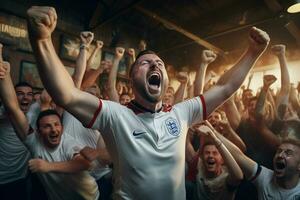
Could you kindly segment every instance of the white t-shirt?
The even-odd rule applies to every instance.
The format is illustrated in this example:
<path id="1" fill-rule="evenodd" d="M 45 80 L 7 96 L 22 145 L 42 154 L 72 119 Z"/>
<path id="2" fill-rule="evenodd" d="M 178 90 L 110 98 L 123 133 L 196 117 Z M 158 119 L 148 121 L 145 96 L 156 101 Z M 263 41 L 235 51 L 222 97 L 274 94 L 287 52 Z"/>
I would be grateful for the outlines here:
<path id="1" fill-rule="evenodd" d="M 297 185 L 297 186 L 291 189 L 284 189 L 278 186 L 273 178 L 274 174 L 273 170 L 268 169 L 262 166 L 257 166 L 255 167 L 259 173 L 257 176 L 253 181 L 256 187 L 258 192 L 258 196 L 259 200 L 300 200 L 300 180 Z M 262 168 L 261 169 L 260 173 L 258 170 L 260 170 L 259 168 Z"/>
<path id="2" fill-rule="evenodd" d="M 98 187 L 94 178 L 90 175 L 88 171 L 83 171 L 78 173 L 38 173 L 38 176 L 43 184 L 49 199 L 52 200 L 71 200 L 88 199 L 93 200 L 98 199 L 99 195 Z M 49 149 L 45 147 L 39 139 L 36 132 L 27 136 L 25 143 L 28 147 L 34 158 L 40 158 L 49 162 L 57 162 L 68 161 L 72 159 L 74 155 L 78 153 L 82 146 L 77 143 L 71 136 L 65 135 L 61 140 L 59 146 L 54 149 Z"/>
<path id="3" fill-rule="evenodd" d="M 71 136 L 77 141 L 84 146 L 87 146 L 95 149 L 100 148 L 106 148 L 101 135 L 99 131 L 97 130 L 89 129 L 84 127 L 80 121 L 78 120 L 72 115 L 66 111 L 65 111 L 63 115 L 63 120 L 64 132 L 69 135 Z M 111 172 L 111 168 L 108 167 L 108 165 L 104 165 L 99 162 L 96 161 L 92 164 L 96 164 L 95 165 L 91 171 L 91 175 L 97 180 L 98 180 L 102 177 L 110 172 Z"/>
<path id="4" fill-rule="evenodd" d="M 12 182 L 26 177 L 28 170 L 28 161 L 30 158 L 30 154 L 28 150 L 18 137 L 5 111 L 4 107 L 1 106 L 0 109 L 0 184 L 4 184 Z M 33 124 L 31 120 L 29 118 L 29 122 Z M 29 111 L 27 115 L 31 114 Z"/>
<path id="5" fill-rule="evenodd" d="M 40 107 L 40 103 L 39 102 L 35 102 L 32 104 L 31 105 L 28 112 L 27 113 L 27 117 L 30 123 L 31 126 L 35 131 L 36 127 L 36 123 L 38 116 L 41 111 Z"/>
<path id="6" fill-rule="evenodd" d="M 115 181 L 114 188 L 114 199 L 173 200 L 181 200 L 185 199 L 185 180 L 184 176 L 185 166 L 185 144 L 188 127 L 204 118 L 205 106 L 203 98 L 196 97 L 178 104 L 166 112 L 161 111 L 157 113 L 146 112 L 139 106 L 132 102 L 126 107 L 114 102 L 101 100 L 99 102 L 99 108 L 95 113 L 94 117 L 89 126 L 99 130 L 103 135 L 105 142 L 113 160 Z"/>

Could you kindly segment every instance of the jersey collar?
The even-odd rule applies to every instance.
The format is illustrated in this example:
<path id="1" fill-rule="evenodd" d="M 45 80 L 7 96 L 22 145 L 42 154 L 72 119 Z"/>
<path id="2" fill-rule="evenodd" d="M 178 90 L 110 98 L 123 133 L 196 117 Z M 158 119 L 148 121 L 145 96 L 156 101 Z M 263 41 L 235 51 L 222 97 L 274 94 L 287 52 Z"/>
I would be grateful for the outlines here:
<path id="1" fill-rule="evenodd" d="M 148 109 L 136 102 L 137 101 L 132 100 L 132 101 L 128 103 L 127 107 L 132 110 L 136 114 L 145 113 L 149 112 L 153 114 L 154 113 L 158 113 L 162 111 L 165 112 L 167 112 L 171 110 L 172 106 L 164 104 L 163 104 L 161 108 L 155 112 L 152 112 L 154 111 Z"/>

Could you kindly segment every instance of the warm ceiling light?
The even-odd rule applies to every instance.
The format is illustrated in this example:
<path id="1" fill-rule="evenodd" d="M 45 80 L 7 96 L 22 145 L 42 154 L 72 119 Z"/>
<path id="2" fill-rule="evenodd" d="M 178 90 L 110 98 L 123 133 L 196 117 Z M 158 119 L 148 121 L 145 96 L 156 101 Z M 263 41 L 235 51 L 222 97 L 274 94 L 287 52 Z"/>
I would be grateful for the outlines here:
<path id="1" fill-rule="evenodd" d="M 290 13 L 295 13 L 300 12 L 300 0 L 287 0 L 283 2 L 287 4 L 287 12 Z"/>

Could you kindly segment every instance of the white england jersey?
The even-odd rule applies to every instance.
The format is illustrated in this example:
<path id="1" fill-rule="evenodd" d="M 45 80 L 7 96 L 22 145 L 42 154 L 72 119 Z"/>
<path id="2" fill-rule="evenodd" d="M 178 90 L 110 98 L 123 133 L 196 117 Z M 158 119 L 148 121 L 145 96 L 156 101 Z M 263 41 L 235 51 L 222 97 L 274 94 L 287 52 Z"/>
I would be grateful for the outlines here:
<path id="1" fill-rule="evenodd" d="M 94 117 L 89 126 L 100 131 L 103 135 L 105 142 L 114 162 L 114 173 L 115 179 L 114 190 L 114 199 L 173 200 L 181 200 L 185 199 L 185 184 L 184 180 L 185 154 L 185 148 L 186 134 L 189 127 L 193 124 L 205 118 L 205 105 L 203 97 L 199 96 L 175 105 L 166 112 L 162 111 L 155 113 L 144 111 L 146 110 L 132 101 L 127 107 L 110 101 L 100 100 L 99 107 L 95 113 Z"/>

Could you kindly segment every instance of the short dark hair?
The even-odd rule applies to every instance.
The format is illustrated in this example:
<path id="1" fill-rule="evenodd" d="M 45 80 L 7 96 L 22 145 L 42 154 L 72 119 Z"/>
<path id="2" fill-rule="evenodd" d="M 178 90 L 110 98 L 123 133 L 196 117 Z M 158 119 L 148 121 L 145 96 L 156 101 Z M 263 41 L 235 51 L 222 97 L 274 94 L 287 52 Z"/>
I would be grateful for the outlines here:
<path id="1" fill-rule="evenodd" d="M 158 55 L 158 54 L 151 50 L 144 50 L 140 52 L 139 53 L 136 57 L 135 61 L 133 63 L 130 67 L 129 75 L 130 77 L 133 69 L 133 68 L 137 62 L 138 59 L 142 56 L 146 54 L 151 54 Z"/>
<path id="2" fill-rule="evenodd" d="M 62 125 L 62 119 L 61 117 L 56 110 L 49 109 L 47 110 L 41 111 L 38 116 L 37 118 L 36 125 L 39 130 L 40 125 L 39 124 L 39 123 L 42 118 L 50 115 L 56 115 L 59 119 Z"/>
<path id="3" fill-rule="evenodd" d="M 20 82 L 15 85 L 15 89 L 19 87 L 30 87 L 32 90 L 33 88 L 29 83 L 25 82 Z"/>

